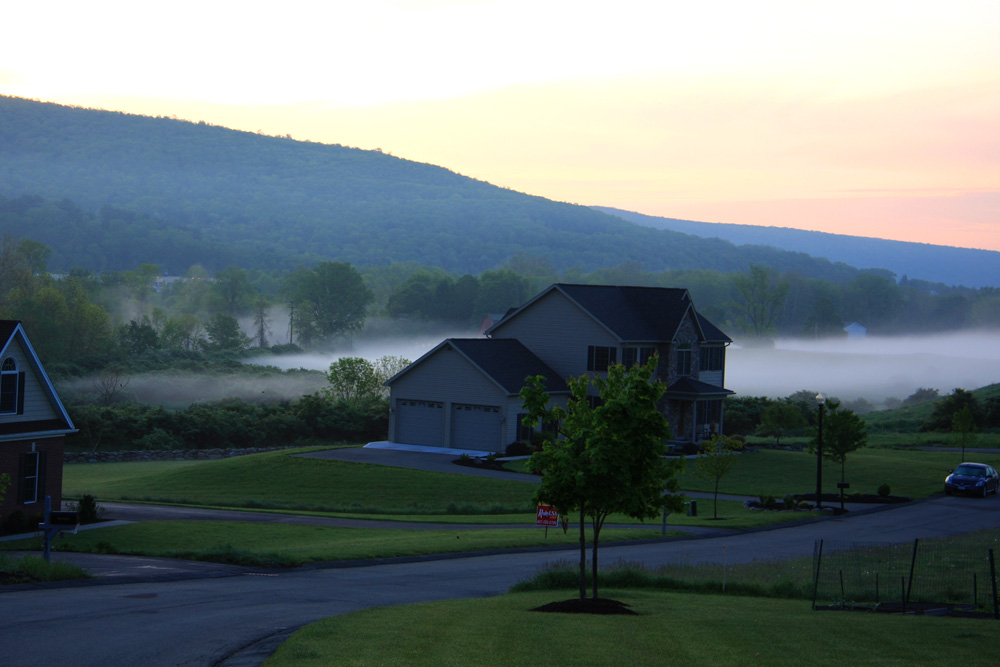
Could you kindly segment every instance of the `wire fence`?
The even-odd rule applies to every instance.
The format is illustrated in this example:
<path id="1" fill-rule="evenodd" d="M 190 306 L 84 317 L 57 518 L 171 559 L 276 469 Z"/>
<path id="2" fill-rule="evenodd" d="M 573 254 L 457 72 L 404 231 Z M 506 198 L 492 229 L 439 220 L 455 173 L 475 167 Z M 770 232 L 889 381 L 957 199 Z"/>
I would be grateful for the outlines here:
<path id="1" fill-rule="evenodd" d="M 947 541 L 920 542 L 897 544 L 821 541 L 815 543 L 813 561 L 814 592 L 812 608 L 862 610 L 890 613 L 915 613 L 949 615 L 987 615 L 1000 619 L 1000 607 L 998 603 L 995 548 L 989 543 L 956 545 Z"/>

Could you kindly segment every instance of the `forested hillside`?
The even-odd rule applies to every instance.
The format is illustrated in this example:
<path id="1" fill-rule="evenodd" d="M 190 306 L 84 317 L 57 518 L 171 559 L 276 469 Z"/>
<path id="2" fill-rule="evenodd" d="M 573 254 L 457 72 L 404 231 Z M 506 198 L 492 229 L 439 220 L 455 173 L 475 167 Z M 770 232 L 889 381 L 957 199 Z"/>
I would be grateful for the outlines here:
<path id="1" fill-rule="evenodd" d="M 651 216 L 611 208 L 594 207 L 599 210 L 629 221 L 659 229 L 670 230 L 703 237 L 723 239 L 738 245 L 765 245 L 806 254 L 848 264 L 861 269 L 876 267 L 890 270 L 900 277 L 918 278 L 926 281 L 971 287 L 1000 286 L 1000 252 L 817 232 L 794 229 L 751 225 L 699 222 Z"/>
<path id="2" fill-rule="evenodd" d="M 377 152 L 247 133 L 206 124 L 62 106 L 0 96 L 0 197 L 0 233 L 17 233 L 51 247 L 50 267 L 55 270 L 78 266 L 94 270 L 124 270 L 135 267 L 137 258 L 183 274 L 185 257 L 216 271 L 232 263 L 271 270 L 335 259 L 360 266 L 410 262 L 460 273 L 475 273 L 502 266 L 515 256 L 543 257 L 555 269 L 579 268 L 586 271 L 633 262 L 646 271 L 708 269 L 726 272 L 746 270 L 752 262 L 836 282 L 848 282 L 857 272 L 851 267 L 762 246 L 739 248 L 730 243 L 640 226 L 586 207 L 554 202 L 504 189 L 431 165 L 417 163 Z"/>

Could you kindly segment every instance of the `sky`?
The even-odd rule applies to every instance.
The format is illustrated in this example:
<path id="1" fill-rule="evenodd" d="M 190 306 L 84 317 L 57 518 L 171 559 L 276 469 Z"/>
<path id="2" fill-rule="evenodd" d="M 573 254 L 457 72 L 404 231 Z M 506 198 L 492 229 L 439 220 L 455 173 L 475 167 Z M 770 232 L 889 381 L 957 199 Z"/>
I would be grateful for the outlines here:
<path id="1" fill-rule="evenodd" d="M 624 0 L 612 3 L 583 0 L 343 0 L 274 2 L 209 0 L 138 3 L 133 0 L 4 2 L 0 46 L 0 94 L 93 108 L 200 121 L 237 129 L 387 152 L 548 199 L 700 221 L 776 226 L 1000 251 L 1000 1 L 774 0 L 695 2 Z"/>

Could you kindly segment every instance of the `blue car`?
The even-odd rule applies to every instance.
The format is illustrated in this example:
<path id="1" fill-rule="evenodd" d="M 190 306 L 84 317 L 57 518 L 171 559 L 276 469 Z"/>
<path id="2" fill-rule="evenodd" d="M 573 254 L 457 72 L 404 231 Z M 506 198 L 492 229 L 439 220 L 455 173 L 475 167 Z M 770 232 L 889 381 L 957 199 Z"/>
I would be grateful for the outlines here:
<path id="1" fill-rule="evenodd" d="M 945 491 L 947 495 L 957 494 L 976 495 L 985 498 L 989 492 L 996 493 L 1000 492 L 1000 476 L 993 467 L 985 464 L 969 462 L 961 464 L 948 475 L 945 481 Z"/>

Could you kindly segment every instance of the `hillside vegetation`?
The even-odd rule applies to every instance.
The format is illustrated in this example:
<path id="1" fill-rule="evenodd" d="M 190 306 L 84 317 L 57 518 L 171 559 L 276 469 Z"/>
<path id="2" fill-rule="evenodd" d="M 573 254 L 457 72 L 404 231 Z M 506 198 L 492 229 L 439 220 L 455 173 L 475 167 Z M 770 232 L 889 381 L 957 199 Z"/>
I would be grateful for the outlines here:
<path id="1" fill-rule="evenodd" d="M 65 269 L 75 265 L 96 271 L 132 269 L 136 257 L 180 275 L 196 261 L 215 271 L 234 263 L 268 270 L 335 259 L 361 266 L 408 262 L 439 267 L 450 272 L 476 273 L 497 267 L 520 254 L 545 258 L 557 271 L 572 267 L 588 270 L 634 262 L 647 271 L 706 269 L 727 272 L 745 270 L 751 262 L 843 283 L 857 273 L 854 268 L 764 246 L 738 248 L 729 242 L 643 227 L 591 209 L 518 193 L 439 168 L 372 151 L 241 132 L 207 124 L 56 105 L 0 96 L 0 197 L 0 232 L 24 234 L 52 248 L 51 267 Z"/>

